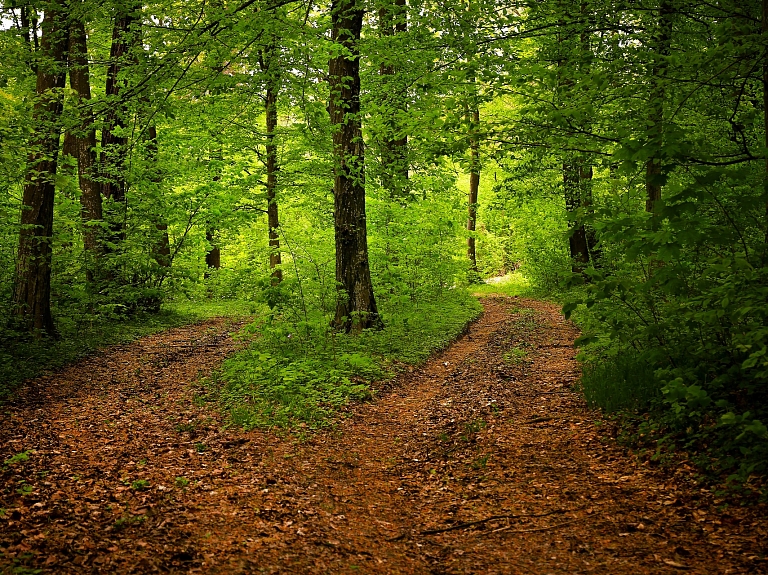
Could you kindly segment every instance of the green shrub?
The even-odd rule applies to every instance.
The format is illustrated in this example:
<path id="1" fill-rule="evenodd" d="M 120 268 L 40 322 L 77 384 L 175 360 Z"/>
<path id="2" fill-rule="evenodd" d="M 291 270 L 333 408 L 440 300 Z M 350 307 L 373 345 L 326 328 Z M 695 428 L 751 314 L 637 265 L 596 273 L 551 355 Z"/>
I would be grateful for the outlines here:
<path id="1" fill-rule="evenodd" d="M 226 361 L 220 373 L 209 381 L 216 387 L 219 377 L 224 382 L 218 391 L 222 406 L 229 413 L 231 424 L 250 429 L 256 427 L 291 427 L 299 425 L 315 429 L 330 424 L 338 411 L 351 401 L 365 400 L 372 396 L 370 382 L 389 377 L 403 364 L 423 361 L 435 350 L 444 347 L 462 331 L 468 322 L 479 314 L 480 304 L 464 290 L 446 290 L 440 298 L 428 303 L 415 303 L 409 298 L 383 300 L 382 314 L 386 327 L 381 331 L 366 331 L 358 336 L 334 333 L 329 327 L 329 318 L 314 311 L 309 320 L 297 319 L 291 314 L 274 314 L 248 328 L 255 338 L 251 347 Z"/>
<path id="2" fill-rule="evenodd" d="M 587 404 L 593 408 L 598 407 L 609 413 L 626 410 L 646 410 L 661 398 L 661 386 L 655 377 L 652 364 L 633 350 L 624 350 L 616 355 L 584 365 L 581 385 Z"/>

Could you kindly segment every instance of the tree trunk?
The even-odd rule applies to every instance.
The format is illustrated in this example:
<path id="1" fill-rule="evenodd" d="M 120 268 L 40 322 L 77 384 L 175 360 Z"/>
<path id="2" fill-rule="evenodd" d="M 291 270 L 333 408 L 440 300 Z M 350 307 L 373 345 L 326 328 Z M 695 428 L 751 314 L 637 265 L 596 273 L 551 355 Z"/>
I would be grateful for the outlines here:
<path id="1" fill-rule="evenodd" d="M 762 72 L 763 103 L 764 105 L 764 135 L 766 147 L 768 149 L 768 60 L 764 60 Z M 764 42 L 768 35 L 768 0 L 762 0 L 761 29 Z M 768 203 L 766 203 L 765 214 L 765 223 L 766 227 L 764 253 L 763 259 L 764 263 L 768 263 Z M 765 161 L 765 178 L 764 189 L 768 191 L 768 155 Z"/>
<path id="2" fill-rule="evenodd" d="M 121 99 L 121 93 L 126 81 L 121 76 L 124 72 L 126 65 L 131 59 L 129 53 L 134 42 L 131 36 L 138 21 L 137 14 L 138 7 L 131 3 L 119 11 L 115 18 L 110 55 L 110 63 L 107 71 L 106 84 L 106 95 L 109 105 L 102 130 L 102 149 L 100 161 L 102 182 L 101 191 L 103 198 L 114 202 L 117 212 L 111 216 L 112 240 L 117 241 L 124 239 L 124 224 L 123 220 L 126 203 L 127 184 L 125 175 L 127 147 L 127 138 L 121 134 L 126 127 L 127 106 Z"/>
<path id="3" fill-rule="evenodd" d="M 569 253 L 572 263 L 572 272 L 583 275 L 590 261 L 594 264 L 599 255 L 595 230 L 585 224 L 584 217 L 592 208 L 592 187 L 593 169 L 588 157 L 580 154 L 567 156 L 562 166 L 564 195 L 569 229 Z M 561 75 L 560 83 L 564 99 L 578 97 L 572 88 L 579 83 L 570 76 L 571 71 L 579 74 L 579 79 L 589 76 L 591 56 L 590 35 L 590 24 L 592 17 L 590 3 L 581 1 L 579 14 L 582 20 L 578 44 L 575 43 L 575 34 L 567 33 L 565 20 L 561 20 L 562 31 L 558 38 L 560 52 L 558 56 L 558 64 Z M 568 13 L 572 9 L 568 3 L 561 3 L 561 9 Z M 585 130 L 589 130 L 588 122 L 584 122 L 582 126 Z"/>
<path id="4" fill-rule="evenodd" d="M 665 88 L 663 82 L 663 77 L 666 67 L 665 57 L 669 54 L 671 31 L 671 18 L 672 10 L 668 0 L 661 0 L 659 8 L 659 18 L 655 35 L 651 40 L 653 56 L 650 73 L 651 88 L 650 93 L 649 136 L 653 153 L 646 162 L 646 212 L 653 214 L 654 226 L 658 225 L 659 203 L 662 197 L 662 161 L 660 156 L 663 145 Z"/>
<path id="5" fill-rule="evenodd" d="M 582 205 L 581 190 L 582 186 L 581 179 L 582 174 L 579 164 L 574 160 L 563 163 L 563 180 L 566 209 L 569 216 L 569 251 L 572 262 L 572 273 L 583 273 L 589 261 L 589 252 L 587 232 L 585 225 L 577 220 L 576 212 Z M 589 174 L 591 179 L 591 166 L 589 166 Z"/>
<path id="6" fill-rule="evenodd" d="M 265 101 L 266 129 L 267 134 L 266 157 L 267 183 L 266 187 L 269 247 L 270 248 L 269 263 L 272 271 L 273 285 L 280 283 L 282 278 L 279 232 L 279 216 L 277 198 L 277 173 L 278 169 L 277 146 L 275 139 L 278 123 L 277 102 L 280 85 L 278 65 L 276 50 L 274 42 L 262 52 L 261 59 L 262 72 L 267 76 L 267 84 Z"/>
<path id="7" fill-rule="evenodd" d="M 80 124 L 76 129 L 65 134 L 64 151 L 77 159 L 79 185 L 80 189 L 81 217 L 83 224 L 84 243 L 86 262 L 86 277 L 89 284 L 93 284 L 96 269 L 102 249 L 99 239 L 99 223 L 102 219 L 102 200 L 98 183 L 94 180 L 94 171 L 96 163 L 96 134 L 93 114 L 90 107 L 91 93 L 86 34 L 83 20 L 71 22 L 68 54 L 69 66 L 70 87 L 77 95 L 77 103 L 79 111 Z"/>
<path id="8" fill-rule="evenodd" d="M 35 62 L 35 55 L 38 49 L 37 32 L 37 21 L 35 9 L 27 4 L 20 7 L 20 30 L 23 36 L 24 41 L 27 46 L 29 51 L 32 56 L 30 59 L 30 67 L 33 73 L 37 75 L 37 65 Z"/>
<path id="9" fill-rule="evenodd" d="M 581 205 L 587 214 L 593 215 L 593 168 L 591 164 L 584 162 L 579 167 L 579 176 L 580 198 Z M 597 246 L 598 241 L 596 232 L 593 226 L 582 223 L 584 229 L 585 243 L 588 255 L 588 259 L 595 268 L 600 266 L 601 251 Z"/>
<path id="10" fill-rule="evenodd" d="M 477 102 L 474 102 L 469 120 L 470 140 L 470 182 L 468 200 L 468 214 L 467 229 L 469 233 L 467 240 L 467 254 L 470 261 L 471 270 L 476 276 L 478 272 L 476 253 L 476 239 L 474 235 L 476 227 L 480 174 L 479 139 L 477 132 L 479 125 L 480 117 Z"/>
<path id="11" fill-rule="evenodd" d="M 365 200 L 363 139 L 361 134 L 359 55 L 357 44 L 360 38 L 364 11 L 358 0 L 335 0 L 331 8 L 332 22 L 332 38 L 339 46 L 341 53 L 329 61 L 329 80 L 330 90 L 329 113 L 333 128 L 334 170 L 334 216 L 336 259 L 336 280 L 338 288 L 338 301 L 333 325 L 338 330 L 357 333 L 366 328 L 382 328 L 383 324 L 377 310 L 372 284 L 368 257 Z"/>
<path id="12" fill-rule="evenodd" d="M 208 279 L 211 274 L 210 269 L 218 270 L 221 266 L 221 255 L 220 248 L 216 242 L 216 228 L 214 222 L 209 218 L 206 224 L 206 241 L 208 245 L 205 258 L 206 270 L 204 273 L 204 279 Z M 215 160 L 219 162 L 223 162 L 223 151 L 220 144 L 211 154 L 211 160 Z M 214 182 L 220 181 L 221 174 L 217 167 L 217 171 L 213 177 Z"/>
<path id="13" fill-rule="evenodd" d="M 210 277 L 210 270 L 216 270 L 220 269 L 221 265 L 220 249 L 215 242 L 215 228 L 209 226 L 206 229 L 206 240 L 210 246 L 207 250 L 205 260 L 207 270 L 204 274 L 204 278 L 207 279 Z"/>
<path id="14" fill-rule="evenodd" d="M 396 66 L 384 63 L 380 67 L 379 73 L 385 81 L 384 86 L 388 106 L 383 139 L 381 146 L 382 178 L 382 186 L 389 191 L 390 198 L 403 201 L 407 198 L 409 173 L 408 150 L 408 140 L 406 135 L 398 135 L 402 133 L 398 115 L 407 111 L 407 105 L 402 89 L 393 82 L 397 74 Z M 390 37 L 407 31 L 407 23 L 406 0 L 389 0 L 378 10 L 381 36 Z"/>
<path id="15" fill-rule="evenodd" d="M 47 8 L 42 27 L 41 51 L 42 57 L 38 65 L 36 88 L 37 99 L 33 111 L 35 130 L 30 138 L 28 164 L 23 194 L 21 220 L 14 290 L 14 315 L 21 328 L 39 335 L 56 335 L 50 303 L 52 240 L 55 184 L 61 127 L 62 98 L 66 77 L 66 54 L 68 38 L 64 7 L 53 4 Z"/>

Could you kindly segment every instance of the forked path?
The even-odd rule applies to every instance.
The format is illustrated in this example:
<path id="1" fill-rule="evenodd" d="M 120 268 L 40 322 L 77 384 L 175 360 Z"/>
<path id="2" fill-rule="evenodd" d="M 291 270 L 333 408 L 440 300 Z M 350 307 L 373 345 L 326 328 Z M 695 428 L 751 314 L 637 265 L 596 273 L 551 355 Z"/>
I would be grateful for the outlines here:
<path id="1" fill-rule="evenodd" d="M 215 405 L 205 404 L 196 381 L 211 372 L 236 345 L 226 334 L 229 328 L 221 321 L 178 329 L 100 354 L 59 373 L 31 382 L 12 405 L 3 406 L 0 418 L 0 461 L 17 456 L 0 470 L 0 572 L 93 573 L 196 573 L 567 574 L 766 573 L 767 509 L 730 507 L 691 481 L 691 470 L 682 466 L 676 474 L 647 467 L 620 448 L 571 387 L 578 375 L 572 343 L 577 333 L 552 304 L 514 298 L 486 298 L 484 315 L 448 350 L 384 386 L 374 401 L 356 406 L 333 430 L 302 435 L 226 429 Z"/>

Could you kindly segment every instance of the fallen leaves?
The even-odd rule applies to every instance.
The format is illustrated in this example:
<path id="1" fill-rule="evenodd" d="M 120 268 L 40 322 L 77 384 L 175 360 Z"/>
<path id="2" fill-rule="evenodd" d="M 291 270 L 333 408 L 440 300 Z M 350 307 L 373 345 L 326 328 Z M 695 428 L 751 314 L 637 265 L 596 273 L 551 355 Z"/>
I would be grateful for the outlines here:
<path id="1" fill-rule="evenodd" d="M 214 369 L 235 347 L 222 320 L 183 328 L 118 347 L 28 384 L 29 395 L 4 408 L 0 430 L 0 462 L 28 452 L 0 473 L 0 570 L 42 569 L 54 573 L 349 573 L 570 573 L 765 573 L 765 508 L 719 510 L 714 496 L 686 481 L 687 472 L 671 477 L 636 460 L 614 442 L 570 386 L 579 376 L 571 345 L 578 333 L 551 304 L 519 299 L 486 299 L 486 312 L 460 341 L 420 368 L 405 370 L 398 380 L 383 387 L 376 401 L 358 405 L 333 429 L 313 434 L 281 434 L 228 428 L 213 404 L 199 400 L 201 391 L 194 382 Z M 518 349 L 525 349 L 525 361 L 505 361 Z"/>

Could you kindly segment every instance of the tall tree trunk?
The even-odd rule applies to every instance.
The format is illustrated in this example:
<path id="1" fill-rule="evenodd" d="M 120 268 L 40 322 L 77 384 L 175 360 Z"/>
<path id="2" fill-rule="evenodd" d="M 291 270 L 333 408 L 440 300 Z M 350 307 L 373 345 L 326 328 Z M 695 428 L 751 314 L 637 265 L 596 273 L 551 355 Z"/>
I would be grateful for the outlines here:
<path id="1" fill-rule="evenodd" d="M 123 134 L 126 125 L 127 107 L 125 102 L 121 101 L 121 91 L 125 84 L 125 78 L 120 78 L 131 59 L 129 52 L 135 43 L 132 38 L 138 19 L 137 6 L 131 1 L 127 6 L 121 7 L 115 17 L 110 54 L 110 60 L 106 80 L 106 95 L 109 105 L 102 130 L 101 155 L 100 162 L 102 183 L 100 188 L 104 199 L 110 200 L 114 203 L 118 213 L 112 215 L 111 228 L 114 242 L 124 239 L 124 216 L 127 187 L 125 172 L 126 167 L 127 139 Z"/>
<path id="2" fill-rule="evenodd" d="M 35 61 L 35 55 L 38 49 L 37 28 L 37 17 L 34 8 L 29 5 L 22 5 L 20 9 L 20 31 L 31 55 L 30 62 L 30 67 L 33 73 L 37 75 L 37 65 Z"/>
<path id="3" fill-rule="evenodd" d="M 53 4 L 47 7 L 42 27 L 41 52 L 42 57 L 38 65 L 36 88 L 37 99 L 33 111 L 35 130 L 30 138 L 28 164 L 23 194 L 21 220 L 14 289 L 14 315 L 21 327 L 37 334 L 56 335 L 51 311 L 50 292 L 54 196 L 61 127 L 62 98 L 66 77 L 66 55 L 68 36 L 64 6 Z"/>
<path id="4" fill-rule="evenodd" d="M 567 154 L 562 166 L 564 196 L 569 228 L 569 253 L 572 263 L 572 272 L 583 274 L 591 260 L 594 263 L 599 254 L 596 247 L 597 241 L 595 230 L 585 224 L 584 217 L 592 208 L 592 187 L 593 169 L 588 157 L 580 154 Z M 561 76 L 560 83 L 564 100 L 576 97 L 573 89 L 583 77 L 589 77 L 591 53 L 590 39 L 592 15 L 590 3 L 582 0 L 579 13 L 582 20 L 578 44 L 574 43 L 575 34 L 570 34 L 566 31 L 560 32 L 558 64 Z M 570 14 L 572 6 L 562 2 L 560 8 L 566 14 Z M 566 19 L 561 19 L 562 30 L 566 30 Z M 578 80 L 574 82 L 571 72 L 579 75 Z M 586 121 L 581 128 L 588 129 Z"/>
<path id="5" fill-rule="evenodd" d="M 265 105 L 267 141 L 266 148 L 266 159 L 267 181 L 266 189 L 269 245 L 270 250 L 269 261 L 274 285 L 282 281 L 282 277 L 279 232 L 279 216 L 277 198 L 277 173 L 278 169 L 277 144 L 275 139 L 278 123 L 277 102 L 280 85 L 280 81 L 276 48 L 274 41 L 261 54 L 261 70 L 267 77 Z"/>
<path id="6" fill-rule="evenodd" d="M 666 67 L 665 59 L 669 53 L 671 34 L 671 18 L 672 10 L 669 0 L 661 0 L 659 8 L 659 16 L 654 36 L 651 41 L 653 57 L 650 67 L 650 91 L 649 136 L 653 153 L 646 162 L 646 212 L 653 214 L 654 226 L 658 225 L 658 218 L 659 202 L 662 197 L 662 161 L 660 156 L 663 145 L 665 88 L 663 78 Z"/>
<path id="7" fill-rule="evenodd" d="M 385 129 L 381 146 L 382 176 L 382 186 L 389 191 L 391 199 L 403 201 L 407 198 L 409 173 L 408 150 L 408 138 L 402 132 L 398 116 L 407 111 L 407 105 L 402 88 L 393 81 L 397 76 L 397 67 L 391 63 L 382 63 L 379 72 L 384 80 L 385 97 L 388 105 L 386 112 Z M 387 0 L 379 10 L 380 34 L 385 37 L 390 37 L 407 31 L 407 21 L 406 0 Z"/>
<path id="8" fill-rule="evenodd" d="M 370 273 L 368 254 L 365 203 L 364 158 L 360 111 L 359 42 L 364 12 L 359 0 L 335 0 L 332 5 L 332 38 L 339 45 L 340 53 L 329 61 L 329 80 L 330 90 L 329 113 L 333 131 L 333 145 L 335 162 L 334 197 L 334 216 L 338 301 L 333 325 L 336 329 L 356 333 L 366 328 L 382 328 L 383 324 L 377 310 Z"/>
<path id="9" fill-rule="evenodd" d="M 476 101 L 472 103 L 472 110 L 468 115 L 470 135 L 470 182 L 468 198 L 468 214 L 467 229 L 469 233 L 467 240 L 467 254 L 470 261 L 471 270 L 476 276 L 478 272 L 476 253 L 476 240 L 475 236 L 477 215 L 480 174 L 479 137 L 477 132 L 480 120 L 479 109 Z"/>
<path id="10" fill-rule="evenodd" d="M 768 149 L 768 58 L 763 62 L 763 68 L 762 72 L 763 76 L 762 81 L 764 113 L 764 135 L 766 147 Z M 761 30 L 764 42 L 768 37 L 768 0 L 762 0 Z M 765 214 L 765 223 L 766 227 L 764 253 L 763 259 L 764 263 L 768 263 L 768 203 L 766 203 Z M 764 189 L 768 192 L 768 155 L 765 161 L 765 178 Z"/>
<path id="11" fill-rule="evenodd" d="M 77 95 L 77 101 L 80 123 L 77 128 L 65 134 L 64 151 L 77 159 L 79 185 L 80 189 L 81 217 L 83 223 L 84 243 L 86 262 L 86 276 L 89 284 L 93 283 L 96 269 L 102 248 L 99 238 L 99 223 L 102 219 L 102 199 L 99 186 L 94 177 L 94 171 L 96 163 L 96 133 L 93 114 L 90 107 L 91 93 L 86 34 L 83 21 L 79 19 L 71 22 L 68 54 L 70 87 Z"/>
<path id="12" fill-rule="evenodd" d="M 581 17 L 585 21 L 580 36 L 580 50 L 579 67 L 581 74 L 581 78 L 587 78 L 591 75 L 592 47 L 590 42 L 594 23 L 594 11 L 590 0 L 581 1 L 580 10 Z M 585 155 L 580 155 L 578 168 L 579 186 L 579 199 L 580 205 L 584 210 L 585 216 L 594 214 L 593 205 L 593 167 L 589 157 Z M 588 261 L 595 267 L 599 266 L 601 253 L 597 246 L 597 236 L 595 228 L 586 224 L 582 220 L 581 224 Z M 591 127 L 587 120 L 585 129 L 590 131 Z"/>

